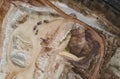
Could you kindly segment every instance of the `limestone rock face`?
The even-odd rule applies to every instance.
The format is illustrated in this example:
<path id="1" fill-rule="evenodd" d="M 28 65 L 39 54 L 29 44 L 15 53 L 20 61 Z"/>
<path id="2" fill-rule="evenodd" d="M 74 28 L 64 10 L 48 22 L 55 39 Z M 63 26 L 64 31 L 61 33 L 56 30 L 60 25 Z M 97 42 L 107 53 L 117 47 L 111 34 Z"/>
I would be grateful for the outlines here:
<path id="1" fill-rule="evenodd" d="M 68 35 L 74 24 L 75 23 L 67 20 L 66 20 L 56 13 L 56 12 L 49 8 L 45 7 L 40 7 L 40 8 L 34 7 L 28 4 L 20 2 L 14 2 L 15 5 L 11 4 L 10 10 L 8 12 L 4 20 L 3 25 L 5 34 L 2 57 L 0 67 L 1 67 L 3 72 L 0 72 L 0 78 L 3 79 L 15 79 L 13 78 L 20 79 L 36 79 L 38 78 L 43 79 L 47 78 L 52 79 L 58 79 L 63 71 L 65 66 L 65 62 L 63 58 L 59 54 L 60 51 L 63 51 L 67 44 L 70 38 L 70 34 Z M 13 19 L 11 21 L 11 18 L 15 18 Z M 3 69 L 6 68 L 7 70 Z M 17 5 L 17 7 L 14 6 Z"/>
<path id="2" fill-rule="evenodd" d="M 66 5 L 62 3 L 56 2 L 52 2 L 52 3 L 65 12 L 67 13 L 65 14 L 71 14 L 66 17 L 66 18 L 61 15 L 60 13 L 49 7 L 43 6 L 36 7 L 27 3 L 22 2 L 18 1 L 13 1 L 10 5 L 10 7 L 2 23 L 3 41 L 0 63 L 0 79 L 97 79 L 99 71 L 100 71 L 102 63 L 103 60 L 104 62 L 104 52 L 107 50 L 105 44 L 111 44 L 112 39 L 108 38 L 113 35 L 115 37 L 114 35 L 102 28 L 105 26 L 101 27 L 101 24 L 96 18 L 97 15 L 91 16 L 86 16 L 81 13 L 79 13 L 74 10 L 70 8 Z M 118 40 L 114 40 L 114 44 L 119 46 Z M 74 17 L 74 18 L 70 19 L 69 20 L 69 16 Z M 74 19 L 75 18 L 79 19 L 78 20 Z M 102 38 L 105 37 L 105 40 Z"/>

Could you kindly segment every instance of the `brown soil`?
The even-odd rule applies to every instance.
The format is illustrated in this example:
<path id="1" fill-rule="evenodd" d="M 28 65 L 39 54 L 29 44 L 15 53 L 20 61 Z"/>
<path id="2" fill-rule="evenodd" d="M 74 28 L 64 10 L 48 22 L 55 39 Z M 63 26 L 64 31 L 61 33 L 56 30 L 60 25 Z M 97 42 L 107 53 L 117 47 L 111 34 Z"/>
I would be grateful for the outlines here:
<path id="1" fill-rule="evenodd" d="M 103 34 L 105 39 L 104 41 L 106 42 L 104 42 L 106 47 L 105 50 L 106 52 L 105 53 L 104 60 L 101 61 L 104 61 L 102 66 L 100 70 L 100 75 L 99 79 L 119 79 L 111 72 L 113 71 L 109 71 L 111 70 L 105 68 L 105 67 L 107 63 L 114 54 L 117 47 L 120 47 L 120 38 L 119 37 L 115 37 L 105 34 L 97 30 L 97 31 L 101 36 Z M 1 24 L 2 26 L 3 19 L 5 16 L 9 8 L 10 4 L 12 1 L 13 0 L 0 0 L 1 3 L 3 1 L 2 5 L 0 5 L 0 37 L 4 36 L 2 35 L 2 31 L 1 28 L 2 30 Z M 36 6 L 40 6 L 42 4 L 37 0 L 32 0 L 27 2 L 29 2 L 29 3 Z M 0 49 L 2 45 L 2 38 L 0 38 Z M 86 26 L 83 22 L 82 24 Z M 26 0 L 21 0 L 24 1 L 26 2 Z M 80 51 L 82 50 L 78 50 L 76 51 Z M 93 34 L 95 33 L 94 31 Z M 101 43 L 103 43 L 102 41 Z M 1 58 L 1 54 L 0 56 Z"/>

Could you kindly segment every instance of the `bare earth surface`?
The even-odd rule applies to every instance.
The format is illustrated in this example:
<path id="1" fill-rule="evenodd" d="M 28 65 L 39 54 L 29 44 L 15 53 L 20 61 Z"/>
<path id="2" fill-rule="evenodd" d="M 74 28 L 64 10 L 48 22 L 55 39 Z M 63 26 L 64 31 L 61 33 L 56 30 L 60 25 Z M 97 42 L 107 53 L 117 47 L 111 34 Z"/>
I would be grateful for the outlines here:
<path id="1" fill-rule="evenodd" d="M 1 34 L 0 42 L 0 79 L 119 79 L 120 77 L 120 70 L 119 72 L 120 64 L 119 60 L 120 56 L 120 49 L 119 51 L 120 43 L 120 37 L 119 37 L 117 32 L 116 36 L 114 30 L 115 32 L 116 27 L 110 32 L 111 27 L 115 27 L 103 17 L 96 18 L 99 16 L 95 14 L 88 13 L 88 15 L 84 15 L 84 13 L 80 13 L 70 8 L 65 4 L 57 2 L 53 2 L 54 4 L 66 13 L 73 17 L 75 17 L 79 19 L 79 20 L 69 18 L 69 16 L 67 15 L 58 10 L 58 11 L 53 10 L 47 1 L 48 0 L 41 0 L 42 2 L 35 0 L 36 1 L 23 1 L 21 2 L 17 1 L 11 2 L 11 0 L 8 1 L 4 0 L 6 1 L 1 0 L 0 7 L 0 36 Z M 49 7 L 41 6 L 44 4 L 48 4 Z M 29 3 L 24 3 L 24 2 L 28 2 Z M 110 28 L 108 27 L 110 24 Z M 85 10 L 87 11 L 86 7 Z"/>

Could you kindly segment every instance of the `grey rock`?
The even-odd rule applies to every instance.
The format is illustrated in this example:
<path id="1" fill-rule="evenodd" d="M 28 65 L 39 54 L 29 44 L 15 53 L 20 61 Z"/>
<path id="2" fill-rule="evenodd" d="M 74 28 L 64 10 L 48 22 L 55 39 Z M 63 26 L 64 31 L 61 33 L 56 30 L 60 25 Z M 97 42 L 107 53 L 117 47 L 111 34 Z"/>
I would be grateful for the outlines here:
<path id="1" fill-rule="evenodd" d="M 115 54 L 108 63 L 107 66 L 111 71 L 113 71 L 114 74 L 120 78 L 120 46 L 118 49 L 117 47 Z"/>

